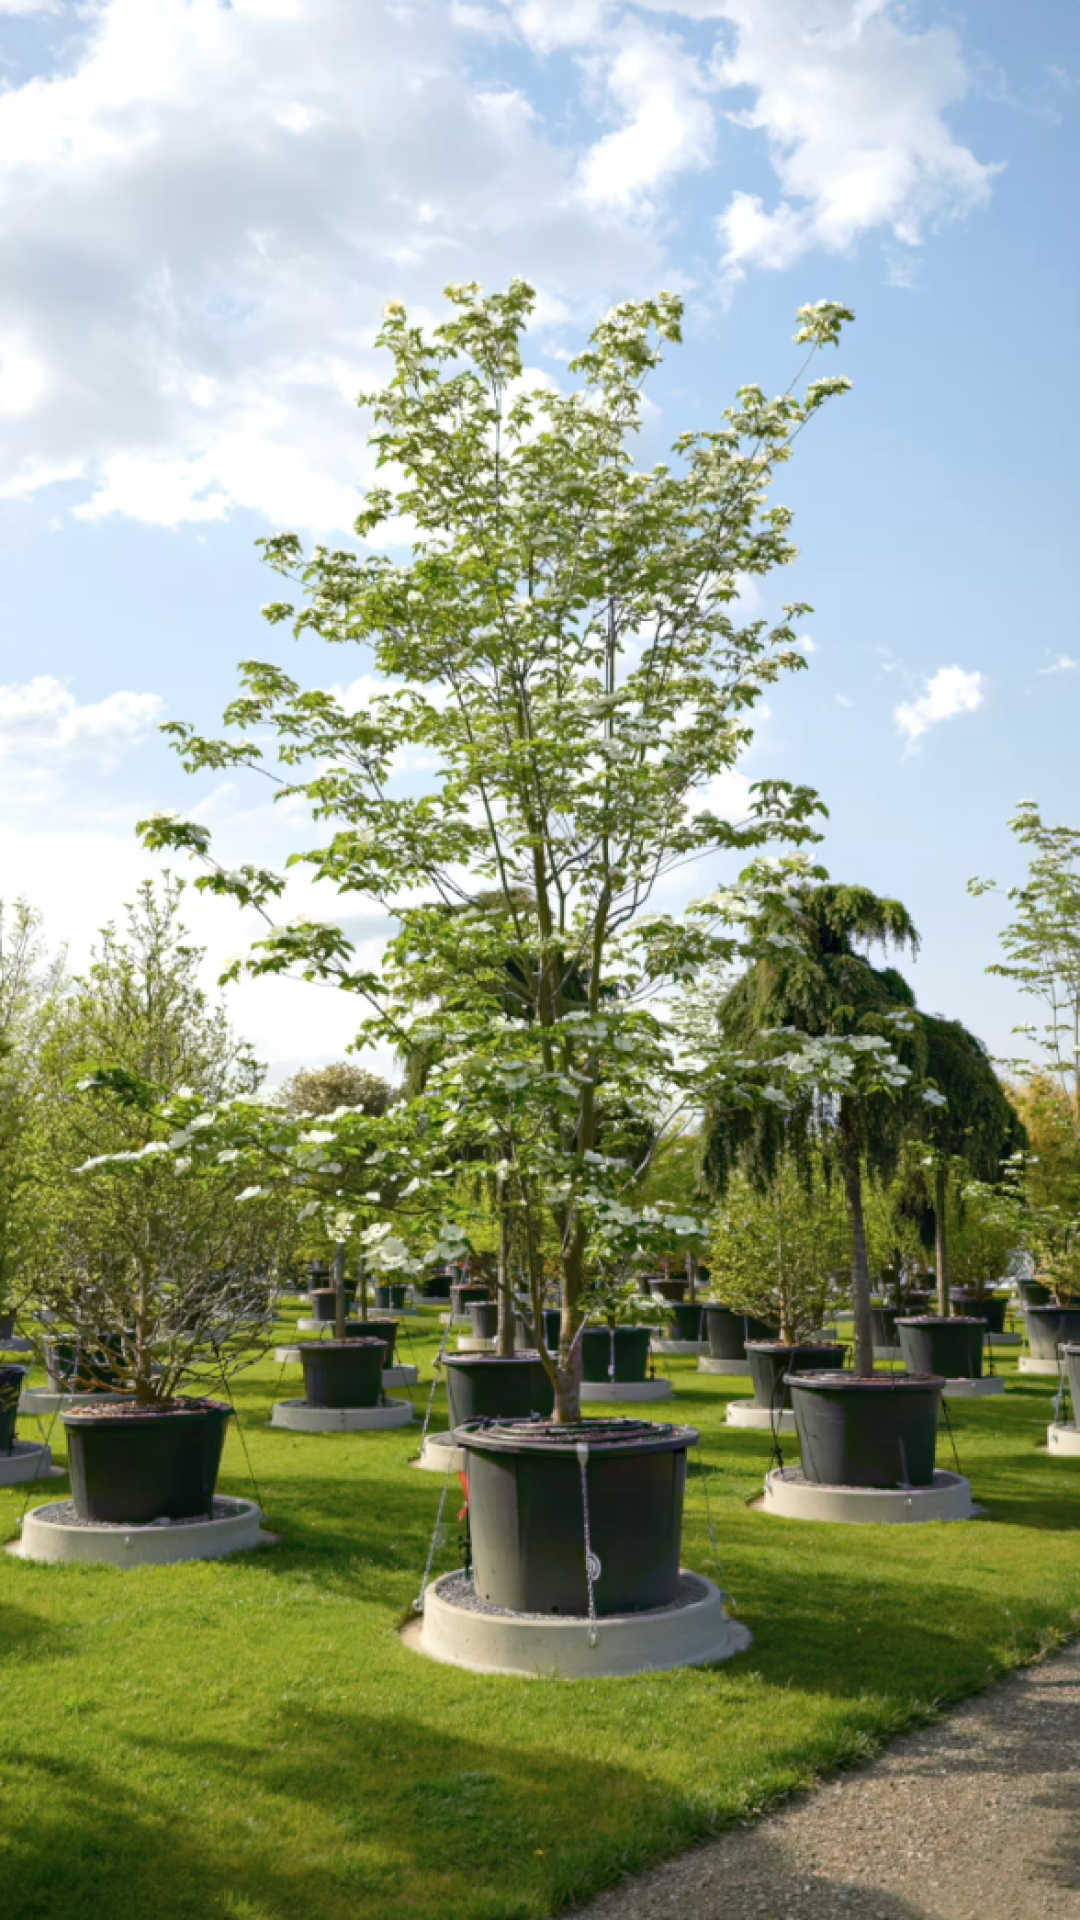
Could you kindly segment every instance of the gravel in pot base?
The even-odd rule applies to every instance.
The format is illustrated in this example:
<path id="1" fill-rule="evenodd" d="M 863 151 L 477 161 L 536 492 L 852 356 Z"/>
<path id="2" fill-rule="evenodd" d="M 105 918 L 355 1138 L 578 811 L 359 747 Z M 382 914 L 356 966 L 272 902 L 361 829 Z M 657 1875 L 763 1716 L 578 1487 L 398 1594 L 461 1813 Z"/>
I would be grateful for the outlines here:
<path id="1" fill-rule="evenodd" d="M 275 1542 L 275 1536 L 262 1530 L 260 1509 L 253 1501 L 215 1496 L 211 1511 L 203 1515 L 139 1525 L 92 1522 L 79 1517 L 72 1502 L 58 1502 L 31 1510 L 25 1518 L 20 1541 L 8 1547 L 8 1552 L 21 1559 L 51 1563 L 105 1564 L 121 1567 L 149 1564 L 171 1564 L 194 1559 L 214 1559 Z"/>

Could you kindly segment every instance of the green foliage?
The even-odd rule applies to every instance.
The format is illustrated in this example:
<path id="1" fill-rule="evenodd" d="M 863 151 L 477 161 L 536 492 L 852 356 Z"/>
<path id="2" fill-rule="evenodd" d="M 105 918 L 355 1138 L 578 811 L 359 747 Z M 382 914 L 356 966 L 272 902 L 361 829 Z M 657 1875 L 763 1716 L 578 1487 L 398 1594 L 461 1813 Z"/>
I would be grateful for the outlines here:
<path id="1" fill-rule="evenodd" d="M 41 1060 L 63 990 L 63 956 L 50 962 L 40 936 L 40 917 L 22 900 L 11 906 L 0 900 L 0 1313 L 18 1306 L 25 1295 L 29 1260 L 42 1229 L 42 1197 L 37 1156 L 39 1142 L 47 1135 L 50 1119 Z"/>
<path id="2" fill-rule="evenodd" d="M 783 1338 L 800 1338 L 822 1326 L 835 1293 L 835 1277 L 848 1256 L 850 1235 L 842 1194 L 820 1162 L 808 1180 L 791 1159 L 781 1160 L 764 1185 L 739 1169 L 732 1174 L 714 1221 L 709 1254 L 715 1294 L 727 1304 L 780 1325 Z"/>
<path id="3" fill-rule="evenodd" d="M 292 856 L 316 876 L 393 912 L 403 927 L 381 971 L 360 967 L 340 926 L 306 922 L 273 929 L 250 952 L 248 968 L 334 982 L 368 1004 L 362 1037 L 423 1066 L 410 1080 L 419 1181 L 436 1182 L 471 1155 L 495 1165 L 535 1286 L 550 1227 L 571 1320 L 661 1116 L 677 1111 L 685 1091 L 662 1016 L 663 989 L 735 951 L 731 934 L 710 934 L 690 915 L 646 913 L 658 881 L 688 857 L 816 838 L 817 796 L 780 779 L 755 784 L 745 820 L 733 824 L 707 804 L 707 791 L 747 746 L 755 702 L 779 676 L 805 667 L 791 606 L 776 625 L 739 619 L 740 586 L 793 558 L 788 509 L 767 503 L 769 486 L 807 421 L 846 381 L 822 379 L 773 399 L 745 386 L 713 431 L 680 434 L 671 461 L 645 471 L 633 459 L 647 379 L 681 331 L 681 302 L 671 294 L 614 308 L 570 366 L 571 388 L 524 387 L 522 344 L 534 294 L 520 281 L 489 297 L 473 284 L 448 288 L 451 315 L 428 335 L 392 303 L 379 338 L 392 363 L 387 384 L 366 397 L 378 461 L 400 484 L 370 488 L 354 524 L 364 550 L 304 550 L 293 533 L 262 543 L 291 596 L 264 609 L 271 624 L 372 651 L 379 687 L 359 708 L 302 686 L 274 663 L 247 661 L 224 739 L 206 739 L 184 722 L 167 726 L 188 770 L 258 765 L 307 802 L 325 830 L 320 842 Z M 196 884 L 270 914 L 284 877 L 250 865 L 226 869 L 213 861 L 205 828 L 161 814 L 142 824 L 149 847 L 183 846 L 208 866 Z M 815 351 L 835 343 L 848 310 L 825 302 L 801 312 L 799 337 Z M 420 754 L 435 771 L 420 791 L 402 792 L 391 779 L 403 753 Z M 411 527 L 410 556 L 374 549 Z M 656 1223 L 639 1221 L 643 1247 Z"/>
<path id="4" fill-rule="evenodd" d="M 392 1097 L 392 1090 L 384 1079 L 350 1062 L 344 1061 L 309 1069 L 301 1069 L 283 1082 L 276 1096 L 286 1111 L 295 1116 L 322 1116 L 343 1108 L 358 1108 L 368 1115 L 379 1115 L 386 1111 Z"/>

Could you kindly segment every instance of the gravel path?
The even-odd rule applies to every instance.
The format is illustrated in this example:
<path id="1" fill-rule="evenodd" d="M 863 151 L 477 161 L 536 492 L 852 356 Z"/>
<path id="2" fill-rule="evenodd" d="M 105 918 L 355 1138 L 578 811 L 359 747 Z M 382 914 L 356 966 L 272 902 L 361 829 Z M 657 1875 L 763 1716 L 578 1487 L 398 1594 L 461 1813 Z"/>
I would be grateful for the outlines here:
<path id="1" fill-rule="evenodd" d="M 730 1833 L 575 1911 L 579 1920 L 1029 1920 L 1080 1920 L 1080 1647 L 1078 1643 L 1060 1656 L 1011 1677 L 926 1730 L 900 1738 L 870 1767 L 841 1777 L 753 1826 Z"/>

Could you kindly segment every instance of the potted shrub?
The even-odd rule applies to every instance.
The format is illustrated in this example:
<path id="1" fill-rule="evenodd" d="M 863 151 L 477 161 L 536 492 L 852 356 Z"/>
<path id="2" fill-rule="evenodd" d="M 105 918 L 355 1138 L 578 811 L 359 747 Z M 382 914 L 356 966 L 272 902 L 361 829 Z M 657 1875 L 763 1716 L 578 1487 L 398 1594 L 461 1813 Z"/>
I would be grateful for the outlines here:
<path id="1" fill-rule="evenodd" d="M 460 1427 L 455 1437 L 467 1454 L 469 1532 L 476 1594 L 492 1605 L 526 1613 L 586 1616 L 591 1607 L 585 1556 L 583 1498 L 588 1504 L 588 1535 L 597 1566 L 592 1595 L 598 1617 L 662 1608 L 674 1601 L 679 1570 L 686 1453 L 699 1439 L 694 1429 L 632 1420 L 589 1420 L 574 1424 L 501 1420 Z"/>
<path id="2" fill-rule="evenodd" d="M 819 1370 L 836 1370 L 843 1367 L 844 1347 L 837 1343 L 794 1343 L 781 1340 L 749 1340 L 746 1344 L 755 1405 L 775 1412 L 791 1408 L 789 1376 L 794 1373 Z"/>
<path id="3" fill-rule="evenodd" d="M 864 1376 L 834 1372 L 790 1374 L 788 1382 L 800 1447 L 802 1470 L 807 1480 L 827 1486 L 866 1487 L 927 1486 L 933 1481 L 938 1416 L 945 1380 L 940 1377 L 882 1373 Z"/>
<path id="4" fill-rule="evenodd" d="M 968 1290 L 953 1287 L 950 1292 L 950 1303 L 953 1312 L 962 1317 L 975 1317 L 985 1321 L 988 1335 L 1002 1334 L 1005 1330 L 1005 1317 L 1009 1302 L 1008 1296 L 975 1289 Z"/>
<path id="5" fill-rule="evenodd" d="M 896 1323 L 904 1366 L 912 1375 L 939 1374 L 950 1380 L 982 1377 L 986 1321 L 970 1317 L 927 1315 L 914 1318 L 900 1318 Z"/>

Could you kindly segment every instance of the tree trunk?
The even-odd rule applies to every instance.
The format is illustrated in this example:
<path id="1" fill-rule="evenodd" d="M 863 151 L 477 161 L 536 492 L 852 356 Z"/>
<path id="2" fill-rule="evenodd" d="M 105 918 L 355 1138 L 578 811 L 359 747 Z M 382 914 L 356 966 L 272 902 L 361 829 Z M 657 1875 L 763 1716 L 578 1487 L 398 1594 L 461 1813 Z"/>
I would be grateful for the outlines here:
<path id="1" fill-rule="evenodd" d="M 688 1251 L 686 1257 L 685 1268 L 688 1287 L 688 1299 L 691 1304 L 696 1303 L 696 1262 L 694 1256 Z"/>
<path id="2" fill-rule="evenodd" d="M 511 1285 L 510 1241 L 508 1212 L 503 1182 L 499 1180 L 498 1187 L 499 1240 L 496 1279 L 498 1314 L 496 1351 L 500 1357 L 512 1357 L 515 1347 L 515 1337 Z"/>
<path id="3" fill-rule="evenodd" d="M 339 1243 L 335 1249 L 334 1264 L 335 1309 L 335 1338 L 341 1340 L 345 1338 L 346 1315 L 345 1308 L 345 1246 Z"/>
<path id="4" fill-rule="evenodd" d="M 947 1198 L 947 1169 L 940 1161 L 935 1170 L 935 1253 L 938 1313 L 943 1316 L 948 1316 L 950 1309 L 950 1292 L 947 1257 L 946 1226 Z"/>
<path id="5" fill-rule="evenodd" d="M 358 1288 L 360 1304 L 360 1319 L 366 1322 L 369 1317 L 368 1278 L 362 1258 L 358 1270 Z"/>
<path id="6" fill-rule="evenodd" d="M 852 1237 L 852 1306 L 854 1317 L 855 1351 L 855 1373 L 867 1377 L 873 1373 L 873 1335 L 870 1302 L 870 1279 L 866 1249 L 861 1166 L 854 1121 L 845 1099 L 841 1101 L 841 1146 L 844 1186 Z"/>

